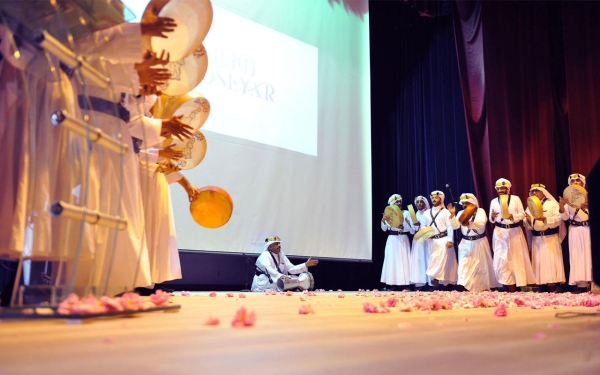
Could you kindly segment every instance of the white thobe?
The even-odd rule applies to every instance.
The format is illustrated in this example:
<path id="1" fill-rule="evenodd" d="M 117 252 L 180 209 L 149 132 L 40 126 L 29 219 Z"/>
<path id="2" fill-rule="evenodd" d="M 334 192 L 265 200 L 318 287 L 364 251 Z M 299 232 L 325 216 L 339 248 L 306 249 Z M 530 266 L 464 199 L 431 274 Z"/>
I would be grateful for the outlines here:
<path id="1" fill-rule="evenodd" d="M 590 229 L 589 225 L 581 226 L 569 225 L 569 258 L 570 264 L 569 285 L 578 285 L 581 287 L 587 286 L 588 282 L 592 281 L 591 239 L 590 234 Z M 561 216 L 564 221 L 570 220 L 581 223 L 589 220 L 588 210 L 576 209 L 565 204 L 563 213 Z"/>
<path id="2" fill-rule="evenodd" d="M 277 290 L 277 282 L 282 275 L 299 274 L 308 270 L 305 263 L 298 265 L 293 265 L 281 250 L 278 255 L 272 254 L 266 249 L 257 259 L 255 263 L 256 267 L 269 274 L 272 282 L 269 281 L 269 277 L 263 274 L 254 276 L 251 290 L 259 292 L 267 290 Z"/>
<path id="3" fill-rule="evenodd" d="M 443 237 L 435 239 L 431 238 L 425 241 L 431 248 L 431 254 L 428 267 L 426 274 L 432 278 L 437 280 L 444 285 L 452 284 L 456 284 L 457 280 L 457 263 L 456 254 L 453 247 L 447 248 L 447 242 L 453 242 L 453 231 L 450 212 L 441 205 L 439 208 L 433 207 L 423 215 L 424 225 L 433 227 L 437 236 L 447 230 L 447 235 Z"/>
<path id="4" fill-rule="evenodd" d="M 463 237 L 458 247 L 458 285 L 463 285 L 468 291 L 480 291 L 501 286 L 495 279 L 490 247 L 487 237 L 483 237 L 475 240 L 468 240 L 463 236 L 477 236 L 485 233 L 485 226 L 487 222 L 487 217 L 484 209 L 478 208 L 476 213 L 468 222 L 466 226 L 461 225 L 457 218 L 464 212 L 460 211 L 452 220 L 452 224 L 454 229 L 460 228 Z"/>
<path id="5" fill-rule="evenodd" d="M 524 286 L 535 283 L 535 278 L 528 252 L 527 242 L 520 227 L 509 228 L 507 229 L 495 226 L 493 232 L 492 249 L 494 253 L 493 258 L 494 271 L 498 282 L 504 285 L 511 285 Z M 502 215 L 501 205 L 498 198 L 493 199 L 490 204 L 489 219 L 492 224 L 497 223 L 506 225 L 519 223 L 525 216 L 525 214 L 522 203 L 519 197 L 511 194 L 508 208 L 508 212 L 513 215 L 513 220 L 504 219 Z M 498 212 L 495 222 L 492 218 L 492 211 Z"/>
<path id="6" fill-rule="evenodd" d="M 532 264 L 536 279 L 536 284 L 541 285 L 552 283 L 560 283 L 565 282 L 565 277 L 561 241 L 558 232 L 557 234 L 540 236 L 533 236 L 532 241 Z M 526 228 L 530 230 L 542 231 L 558 228 L 562 222 L 558 203 L 554 200 L 545 199 L 542 204 L 543 208 L 543 214 L 546 219 L 545 223 L 539 220 L 535 220 L 532 228 L 528 221 L 525 221 Z M 528 216 L 532 216 L 528 207 L 525 212 Z"/>
<path id="7" fill-rule="evenodd" d="M 429 241 L 419 242 L 413 239 L 410 257 L 410 282 L 415 284 L 418 288 L 427 284 L 431 285 L 431 277 L 426 274 L 427 269 L 429 265 L 429 261 L 433 248 L 429 245 Z M 424 227 L 423 222 L 423 214 L 428 210 L 418 211 L 416 213 L 417 220 L 421 224 L 417 226 L 410 222 L 414 232 L 417 232 Z"/>
<path id="8" fill-rule="evenodd" d="M 389 234 L 386 242 L 385 251 L 385 255 L 380 282 L 390 285 L 410 285 L 410 243 L 407 234 L 409 233 L 414 234 L 414 230 L 410 224 L 408 211 L 403 211 L 404 219 L 403 228 L 393 228 L 387 223 L 381 221 L 381 229 L 385 232 L 391 231 L 397 233 L 404 233 L 402 234 Z"/>

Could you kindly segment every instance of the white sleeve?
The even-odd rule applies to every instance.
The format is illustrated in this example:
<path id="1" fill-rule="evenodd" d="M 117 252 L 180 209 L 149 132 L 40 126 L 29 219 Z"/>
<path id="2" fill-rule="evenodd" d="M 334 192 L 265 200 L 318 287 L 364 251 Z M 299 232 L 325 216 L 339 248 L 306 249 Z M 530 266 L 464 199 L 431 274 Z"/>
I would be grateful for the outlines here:
<path id="1" fill-rule="evenodd" d="M 76 53 L 85 57 L 92 55 L 101 55 L 106 59 L 114 63 L 134 63 L 142 61 L 142 42 L 141 25 L 138 23 L 124 23 L 101 30 L 97 31 L 88 36 L 75 41 L 76 49 Z"/>
<path id="2" fill-rule="evenodd" d="M 289 274 L 298 274 L 307 271 L 307 267 L 305 263 L 303 263 L 299 265 L 293 265 L 289 260 L 285 254 L 282 254 L 284 263 Z"/>
<path id="3" fill-rule="evenodd" d="M 166 175 L 165 176 L 167 180 L 168 183 L 171 184 L 179 181 L 184 177 L 182 173 L 179 171 L 175 172 L 173 172 Z"/>
<path id="4" fill-rule="evenodd" d="M 458 214 L 453 217 L 451 217 L 451 221 L 450 221 L 452 229 L 459 229 L 461 225 L 461 224 L 458 220 L 458 218 L 463 211 L 460 211 Z"/>

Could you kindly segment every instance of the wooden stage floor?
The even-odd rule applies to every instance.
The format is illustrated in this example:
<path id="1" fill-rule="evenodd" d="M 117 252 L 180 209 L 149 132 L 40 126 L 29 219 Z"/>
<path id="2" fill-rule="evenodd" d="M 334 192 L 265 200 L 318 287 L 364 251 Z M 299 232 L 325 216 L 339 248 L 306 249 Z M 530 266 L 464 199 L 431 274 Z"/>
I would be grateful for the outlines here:
<path id="1" fill-rule="evenodd" d="M 392 311 L 386 314 L 368 314 L 363 311 L 363 297 L 357 297 L 354 292 L 345 292 L 345 298 L 338 298 L 338 293 L 319 293 L 305 302 L 300 301 L 301 292 L 290 296 L 246 293 L 247 298 L 228 298 L 223 291 L 210 298 L 207 293 L 192 293 L 191 297 L 174 296 L 172 301 L 183 306 L 179 312 L 153 312 L 126 318 L 97 319 L 78 324 L 66 324 L 64 320 L 40 321 L 0 321 L 0 374 L 298 374 L 579 374 L 600 375 L 600 317 L 590 316 L 561 319 L 554 317 L 557 312 L 596 312 L 596 308 L 577 307 L 545 308 L 537 311 L 528 307 L 510 308 L 506 317 L 494 317 L 494 308 L 406 312 Z M 231 320 L 241 305 L 257 313 L 255 327 L 232 328 Z M 299 315 L 299 307 L 309 302 L 316 314 Z M 204 325 L 210 315 L 221 318 L 218 326 Z M 368 297 L 367 301 L 377 303 L 388 298 Z"/>

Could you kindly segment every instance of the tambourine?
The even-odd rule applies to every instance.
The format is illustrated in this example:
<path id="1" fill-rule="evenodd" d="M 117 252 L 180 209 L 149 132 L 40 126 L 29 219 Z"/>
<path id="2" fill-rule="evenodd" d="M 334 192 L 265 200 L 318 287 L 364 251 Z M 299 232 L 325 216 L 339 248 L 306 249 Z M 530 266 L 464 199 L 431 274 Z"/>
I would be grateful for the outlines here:
<path id="1" fill-rule="evenodd" d="M 466 207 L 458 217 L 458 221 L 463 225 L 467 224 L 467 223 L 476 213 L 478 209 L 478 207 L 472 204 L 467 206 Z"/>
<path id="2" fill-rule="evenodd" d="M 178 61 L 184 58 L 200 47 L 210 28 L 213 16 L 213 10 L 210 0 L 171 0 L 161 8 L 160 5 L 149 3 L 148 7 L 153 6 L 161 11 L 157 15 L 163 17 L 172 18 L 177 25 L 173 32 L 166 33 L 167 38 L 156 37 L 152 37 L 150 43 L 152 51 L 159 53 L 163 50 L 167 51 L 170 55 L 170 61 Z"/>
<path id="3" fill-rule="evenodd" d="M 194 196 L 190 204 L 190 212 L 195 221 L 200 225 L 207 228 L 217 228 L 223 226 L 230 220 L 233 210 L 233 202 L 231 197 L 224 189 L 214 186 L 207 186 L 200 189 L 200 192 Z"/>
<path id="4" fill-rule="evenodd" d="M 501 211 L 502 217 L 505 219 L 510 219 L 510 215 L 508 207 L 508 203 L 509 197 L 507 194 L 502 194 L 498 197 L 500 197 Z"/>
<path id="5" fill-rule="evenodd" d="M 415 210 L 412 204 L 409 204 L 407 208 L 409 212 L 410 218 L 411 216 L 412 223 L 414 223 L 418 222 L 417 216 L 416 215 Z"/>
<path id="6" fill-rule="evenodd" d="M 207 52 L 202 44 L 199 48 L 194 51 L 188 56 L 181 60 L 169 62 L 165 67 L 171 75 L 164 85 L 157 87 L 165 94 L 171 96 L 176 96 L 185 94 L 197 87 L 206 75 L 208 64 L 208 59 Z"/>
<path id="7" fill-rule="evenodd" d="M 543 208 L 542 204 L 540 200 L 537 196 L 529 196 L 527 200 L 527 205 L 531 214 L 534 219 L 537 219 L 543 216 Z"/>
<path id="8" fill-rule="evenodd" d="M 160 100 L 160 105 L 155 105 L 153 113 L 155 118 L 169 119 L 174 116 L 184 115 L 181 119 L 182 122 L 192 127 L 192 131 L 195 132 L 203 126 L 207 119 L 210 113 L 210 102 L 201 94 L 193 91 L 183 95 L 174 97 L 170 97 L 166 95 L 161 95 Z"/>
<path id="9" fill-rule="evenodd" d="M 176 138 L 172 138 L 168 139 L 164 142 L 164 146 L 173 145 L 172 149 L 177 150 L 183 150 L 183 156 L 177 160 L 171 160 L 176 166 L 183 170 L 188 170 L 196 166 L 204 159 L 207 149 L 207 144 L 206 139 L 202 132 L 196 131 L 191 138 L 181 141 Z"/>
<path id="10" fill-rule="evenodd" d="M 575 208 L 580 208 L 583 203 L 587 202 L 587 193 L 586 189 L 578 185 L 573 184 L 564 189 L 563 193 L 563 197 L 567 199 L 570 205 Z"/>
<path id="11" fill-rule="evenodd" d="M 400 226 L 404 221 L 404 217 L 402 211 L 398 206 L 394 205 L 391 205 L 386 207 L 384 211 L 384 215 L 389 217 L 389 220 L 387 222 L 391 227 L 396 228 Z"/>
<path id="12" fill-rule="evenodd" d="M 414 237 L 415 240 L 420 243 L 434 236 L 435 235 L 435 231 L 433 227 L 428 226 L 428 227 L 423 228 L 416 233 Z"/>

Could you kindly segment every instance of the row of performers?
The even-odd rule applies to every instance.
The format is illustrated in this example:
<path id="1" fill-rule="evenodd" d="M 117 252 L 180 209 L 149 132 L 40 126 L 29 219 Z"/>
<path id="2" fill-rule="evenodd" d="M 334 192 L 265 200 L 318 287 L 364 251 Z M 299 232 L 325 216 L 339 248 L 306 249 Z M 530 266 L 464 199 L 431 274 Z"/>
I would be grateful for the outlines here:
<path id="1" fill-rule="evenodd" d="M 168 119 L 151 119 L 150 109 L 156 99 L 154 92 L 170 78 L 169 71 L 160 66 L 169 63 L 168 53 L 155 54 L 142 50 L 142 37 L 163 37 L 177 26 L 172 19 L 155 17 L 151 22 L 125 23 L 95 32 L 73 41 L 72 46 L 91 66 L 111 77 L 111 89 L 85 84 L 78 72 L 13 34 L 8 28 L 0 27 L 0 144 L 5 154 L 3 173 L 5 181 L 0 208 L 0 257 L 19 260 L 22 256 L 40 259 L 66 261 L 66 272 L 77 273 L 75 284 L 100 287 L 105 285 L 104 294 L 112 294 L 181 277 L 168 183 L 177 180 L 191 197 L 198 192 L 166 159 L 177 160 L 184 152 L 170 149 L 157 150 L 166 137 L 186 138 L 192 135 L 191 128 L 175 117 Z M 124 156 L 103 148 L 61 127 L 51 125 L 52 112 L 61 109 L 78 118 L 87 118 L 93 127 L 114 138 L 120 139 L 129 146 Z M 111 215 L 118 215 L 127 220 L 127 228 L 121 230 L 64 219 L 52 219 L 49 206 L 53 201 L 61 201 Z"/>
<path id="2" fill-rule="evenodd" d="M 543 205 L 543 216 L 535 220 L 528 207 L 525 211 L 520 197 L 510 194 L 511 182 L 501 177 L 494 185 L 499 196 L 491 201 L 489 215 L 480 207 L 476 197 L 471 193 L 461 194 L 460 203 L 466 210 L 471 204 L 478 208 L 471 219 L 461 224 L 457 218 L 464 212 L 457 212 L 452 204 L 444 206 L 444 192 L 434 191 L 430 196 L 433 207 L 429 207 L 428 199 L 420 195 L 413 200 L 417 208 L 416 222 L 410 218 L 409 211 L 404 211 L 404 222 L 396 227 L 389 226 L 390 217 L 384 214 L 380 226 L 388 235 L 381 281 L 391 286 L 407 286 L 413 283 L 417 289 L 441 288 L 453 284 L 463 285 L 468 291 L 481 291 L 504 286 L 504 290 L 515 291 L 515 287 L 531 285 L 547 285 L 550 292 L 555 291 L 556 284 L 566 282 L 561 244 L 566 234 L 565 220 L 569 222 L 569 256 L 570 265 L 569 284 L 575 292 L 586 291 L 592 279 L 590 231 L 589 227 L 587 202 L 579 208 L 573 208 L 564 197 L 557 201 L 542 184 L 532 184 L 529 195 L 537 195 Z M 407 234 L 417 233 L 425 227 L 432 227 L 435 235 L 422 242 L 414 240 L 411 247 Z M 569 185 L 585 186 L 585 176 L 573 173 L 568 180 Z M 458 262 L 454 248 L 454 230 L 461 229 L 462 239 L 458 247 Z M 493 224 L 492 249 L 485 233 L 487 219 Z M 501 195 L 508 195 L 508 215 L 501 215 Z M 402 207 L 402 196 L 395 194 L 390 197 L 388 203 Z M 521 228 L 522 221 L 531 239 L 531 257 L 526 239 Z"/>

